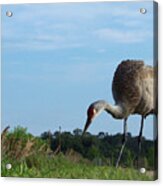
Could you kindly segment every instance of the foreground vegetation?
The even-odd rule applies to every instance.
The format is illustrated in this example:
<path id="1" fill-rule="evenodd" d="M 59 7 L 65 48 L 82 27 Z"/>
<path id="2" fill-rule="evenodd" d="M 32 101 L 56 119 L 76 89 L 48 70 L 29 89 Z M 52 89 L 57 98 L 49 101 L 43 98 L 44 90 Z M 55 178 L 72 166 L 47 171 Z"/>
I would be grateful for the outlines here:
<path id="1" fill-rule="evenodd" d="M 152 177 L 146 176 L 148 175 L 143 175 L 137 171 L 133 169 L 121 169 L 123 168 L 116 169 L 112 167 L 102 166 L 95 166 L 91 164 L 81 163 L 76 163 L 69 160 L 64 156 L 61 154 L 50 158 L 39 155 L 37 157 L 34 161 L 35 161 L 33 165 L 29 167 L 29 163 L 28 160 L 26 160 L 19 162 L 15 162 L 7 160 L 2 161 L 2 176 L 9 177 L 30 177 L 51 178 L 58 178 L 85 179 L 98 179 L 117 180 L 117 179 L 124 180 L 122 179 L 129 180 L 152 180 Z M 7 170 L 5 166 L 8 162 L 12 162 L 12 168 L 11 170 Z M 36 157 L 31 157 L 34 158 Z"/>
<path id="2" fill-rule="evenodd" d="M 102 163 L 106 161 L 101 162 L 95 161 L 93 156 L 92 162 L 89 158 L 84 158 L 80 153 L 71 148 L 70 148 L 65 151 L 63 151 L 61 146 L 63 142 L 63 140 L 61 144 L 61 135 L 58 139 L 54 137 L 54 139 L 58 140 L 58 146 L 53 150 L 51 146 L 52 142 L 51 138 L 45 138 L 45 134 L 40 137 L 35 137 L 27 132 L 26 129 L 18 127 L 14 131 L 10 132 L 6 129 L 2 134 L 2 159 L 1 172 L 2 176 L 7 177 L 23 177 L 58 178 L 85 179 L 97 179 L 118 180 L 116 179 L 125 180 L 153 180 L 154 176 L 148 173 L 142 174 L 136 169 L 132 167 L 130 168 L 121 167 L 117 169 L 111 165 Z M 12 163 L 12 168 L 9 170 L 6 169 L 6 164 Z"/>

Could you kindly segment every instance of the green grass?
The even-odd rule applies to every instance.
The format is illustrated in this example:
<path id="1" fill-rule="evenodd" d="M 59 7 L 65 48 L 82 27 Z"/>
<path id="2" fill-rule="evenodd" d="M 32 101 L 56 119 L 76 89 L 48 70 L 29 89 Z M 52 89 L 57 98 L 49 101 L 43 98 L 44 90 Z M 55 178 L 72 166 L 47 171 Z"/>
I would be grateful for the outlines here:
<path id="1" fill-rule="evenodd" d="M 81 161 L 77 163 L 73 162 L 68 159 L 63 155 L 61 154 L 54 157 L 47 157 L 40 155 L 39 154 L 37 158 L 35 157 L 28 157 L 27 159 L 23 160 L 20 162 L 12 162 L 8 160 L 7 159 L 2 161 L 2 176 L 5 177 L 28 177 L 49 178 L 55 178 L 76 179 L 94 179 L 115 180 L 153 180 L 153 177 L 149 177 L 148 175 L 139 173 L 139 172 L 140 171 L 129 168 L 119 168 L 117 169 L 113 167 L 103 166 L 96 166 L 90 163 L 87 163 L 81 160 Z M 5 166 L 8 162 L 12 164 L 12 168 L 8 171 Z"/>
<path id="2" fill-rule="evenodd" d="M 84 159 L 81 154 L 78 153 L 72 149 L 70 149 L 64 154 L 60 153 L 56 155 L 50 148 L 48 140 L 42 140 L 41 138 L 33 136 L 25 131 L 27 130 L 18 126 L 14 131 L 9 132 L 5 129 L 1 136 L 2 148 L 1 175 L 4 177 L 12 177 L 49 178 L 79 179 L 92 179 L 115 180 L 154 180 L 153 171 L 145 173 L 147 174 L 142 174 L 137 170 L 133 168 L 120 168 L 116 169 L 115 167 L 107 166 L 98 166 L 94 165 L 94 163 L 87 159 Z M 9 170 L 6 169 L 6 164 L 11 163 L 13 167 Z"/>

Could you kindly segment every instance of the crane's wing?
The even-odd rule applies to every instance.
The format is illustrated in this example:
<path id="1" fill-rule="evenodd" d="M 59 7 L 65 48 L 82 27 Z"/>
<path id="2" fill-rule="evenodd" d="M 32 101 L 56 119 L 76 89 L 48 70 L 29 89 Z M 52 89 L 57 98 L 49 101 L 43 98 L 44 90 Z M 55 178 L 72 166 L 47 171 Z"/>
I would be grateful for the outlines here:
<path id="1" fill-rule="evenodd" d="M 140 81 L 141 81 L 139 77 L 141 69 L 145 66 L 143 61 L 127 60 L 126 61 L 122 61 L 117 68 L 114 75 L 112 86 L 113 97 L 114 97 L 116 104 L 118 103 L 125 104 L 123 105 L 129 109 L 133 109 L 139 104 L 141 97 L 141 90 Z M 129 111 L 132 112 L 131 110 Z"/>

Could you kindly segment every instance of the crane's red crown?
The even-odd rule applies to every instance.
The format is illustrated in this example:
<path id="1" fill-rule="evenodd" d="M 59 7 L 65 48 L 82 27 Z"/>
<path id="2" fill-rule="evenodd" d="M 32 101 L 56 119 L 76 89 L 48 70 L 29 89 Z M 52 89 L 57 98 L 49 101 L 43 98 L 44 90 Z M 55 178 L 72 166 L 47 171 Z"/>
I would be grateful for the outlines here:
<path id="1" fill-rule="evenodd" d="M 93 116 L 94 116 L 96 112 L 93 106 L 92 106 L 88 108 L 87 114 L 89 119 L 93 118 Z"/>

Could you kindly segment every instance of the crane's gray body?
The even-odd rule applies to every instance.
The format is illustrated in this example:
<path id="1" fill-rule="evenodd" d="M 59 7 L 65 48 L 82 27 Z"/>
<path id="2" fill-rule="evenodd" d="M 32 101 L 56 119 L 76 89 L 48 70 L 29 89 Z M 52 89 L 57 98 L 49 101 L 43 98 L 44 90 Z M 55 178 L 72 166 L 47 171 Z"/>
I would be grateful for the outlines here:
<path id="1" fill-rule="evenodd" d="M 145 116 L 149 114 L 157 112 L 156 111 L 156 99 L 154 75 L 154 69 L 153 67 L 144 65 L 144 62 L 142 61 L 126 60 L 128 61 L 124 61 L 118 66 L 114 75 L 112 86 L 113 96 L 115 100 L 115 104 L 120 105 L 122 108 L 124 117 L 126 117 L 131 114 L 139 114 Z"/>
<path id="2" fill-rule="evenodd" d="M 122 142 L 122 146 L 116 163 L 116 167 L 118 167 L 124 148 L 126 143 L 127 131 L 127 118 L 132 114 L 137 114 L 141 115 L 141 125 L 138 140 L 138 153 L 137 158 L 139 163 L 139 155 L 141 151 L 141 141 L 144 123 L 144 119 L 147 115 L 152 114 L 157 114 L 157 86 L 156 69 L 153 67 L 145 65 L 143 61 L 130 60 L 126 60 L 121 62 L 118 66 L 114 74 L 112 85 L 112 89 L 113 95 L 115 101 L 115 105 L 111 105 L 104 100 L 100 100 L 93 103 L 89 106 L 87 113 L 88 117 L 84 128 L 83 133 L 84 134 L 94 119 L 104 110 L 108 113 L 112 115 L 116 119 L 124 119 L 124 129 Z"/>

